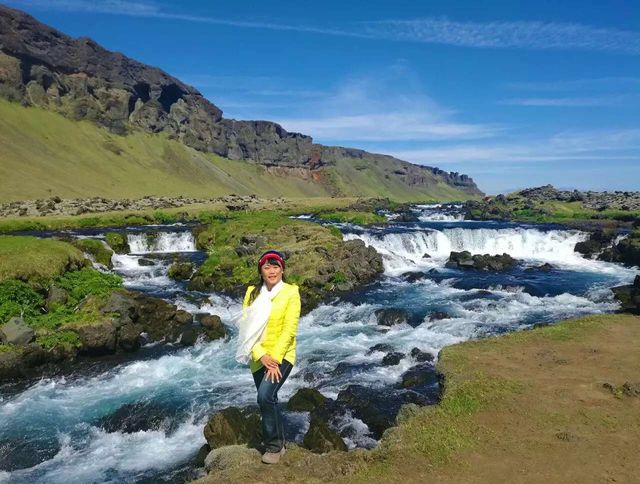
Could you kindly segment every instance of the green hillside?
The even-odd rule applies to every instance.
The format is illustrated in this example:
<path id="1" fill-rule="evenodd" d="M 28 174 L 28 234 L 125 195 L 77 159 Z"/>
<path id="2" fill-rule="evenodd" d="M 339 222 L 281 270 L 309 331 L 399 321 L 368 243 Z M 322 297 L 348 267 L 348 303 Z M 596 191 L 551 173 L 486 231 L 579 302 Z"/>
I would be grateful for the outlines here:
<path id="1" fill-rule="evenodd" d="M 265 197 L 282 196 L 289 197 L 350 196 L 385 196 L 400 201 L 468 199 L 469 195 L 443 183 L 430 188 L 410 188 L 391 173 L 394 167 L 367 162 L 367 168 L 362 167 L 363 161 L 340 160 L 313 179 L 301 169 L 269 171 L 264 167 L 243 161 L 235 161 L 197 151 L 163 135 L 133 131 L 125 136 L 116 135 L 88 121 L 74 121 L 53 112 L 33 107 L 26 107 L 0 99 L 0 202 L 51 197 L 55 195 L 65 198 L 100 196 L 111 198 L 138 198 L 148 195 L 207 197 L 229 194 L 254 194 Z"/>

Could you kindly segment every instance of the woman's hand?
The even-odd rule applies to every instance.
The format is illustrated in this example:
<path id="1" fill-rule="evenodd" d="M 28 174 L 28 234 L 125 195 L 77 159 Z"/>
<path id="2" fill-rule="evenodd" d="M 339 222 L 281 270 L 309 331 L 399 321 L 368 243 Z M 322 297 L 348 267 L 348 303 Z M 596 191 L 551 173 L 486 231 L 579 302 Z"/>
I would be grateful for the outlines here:
<path id="1" fill-rule="evenodd" d="M 280 369 L 277 365 L 275 368 L 267 368 L 266 374 L 266 378 L 272 382 L 272 383 L 279 382 L 282 376 Z"/>
<path id="2" fill-rule="evenodd" d="M 278 362 L 268 354 L 264 354 L 260 359 L 261 362 L 265 367 L 267 369 L 266 374 L 266 378 L 272 382 L 278 382 L 282 376 L 279 366 Z"/>
<path id="3" fill-rule="evenodd" d="M 278 368 L 279 365 L 277 361 L 267 353 L 260 358 L 260 362 L 268 369 L 274 368 Z"/>

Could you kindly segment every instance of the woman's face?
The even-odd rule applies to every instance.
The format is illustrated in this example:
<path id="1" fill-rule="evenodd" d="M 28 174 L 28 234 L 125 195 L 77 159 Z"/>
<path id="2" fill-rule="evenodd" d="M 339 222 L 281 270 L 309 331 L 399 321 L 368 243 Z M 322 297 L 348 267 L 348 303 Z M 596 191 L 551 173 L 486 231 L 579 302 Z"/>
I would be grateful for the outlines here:
<path id="1" fill-rule="evenodd" d="M 283 274 L 283 270 L 278 264 L 273 264 L 269 261 L 261 267 L 260 271 L 263 280 L 267 285 L 270 288 L 282 280 Z"/>

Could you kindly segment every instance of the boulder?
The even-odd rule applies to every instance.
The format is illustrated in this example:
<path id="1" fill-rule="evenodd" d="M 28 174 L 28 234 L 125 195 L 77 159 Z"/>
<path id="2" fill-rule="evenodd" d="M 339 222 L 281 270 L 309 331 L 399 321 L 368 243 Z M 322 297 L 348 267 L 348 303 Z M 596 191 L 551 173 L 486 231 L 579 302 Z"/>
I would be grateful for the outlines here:
<path id="1" fill-rule="evenodd" d="M 395 349 L 392 345 L 385 343 L 380 343 L 370 347 L 368 351 L 367 350 L 366 355 L 369 355 L 374 352 L 390 352 L 394 350 Z"/>
<path id="2" fill-rule="evenodd" d="M 22 345 L 26 345 L 32 342 L 35 337 L 35 333 L 33 329 L 26 324 L 22 318 L 18 317 L 12 317 L 8 322 L 0 326 L 0 342 L 7 344 Z"/>
<path id="3" fill-rule="evenodd" d="M 130 248 L 128 243 L 128 239 L 126 234 L 117 232 L 110 232 L 104 235 L 107 243 L 115 253 L 120 254 L 126 254 L 130 253 Z"/>
<path id="4" fill-rule="evenodd" d="M 216 315 L 205 314 L 198 317 L 199 321 L 205 332 L 211 341 L 212 340 L 226 337 L 226 331 L 220 317 Z"/>
<path id="5" fill-rule="evenodd" d="M 425 278 L 425 273 L 418 271 L 411 271 L 413 272 L 404 273 L 402 276 L 403 279 L 408 282 L 411 283 L 421 280 Z"/>
<path id="6" fill-rule="evenodd" d="M 482 270 L 501 271 L 511 269 L 517 264 L 517 260 L 512 258 L 509 254 L 504 253 L 501 255 L 491 255 L 487 254 L 481 255 L 472 255 L 467 251 L 459 252 L 451 251 L 449 259 L 445 265 L 447 267 L 465 269 L 475 269 Z"/>
<path id="7" fill-rule="evenodd" d="M 634 284 L 614 287 L 611 289 L 615 297 L 620 303 L 622 312 L 629 312 L 633 314 L 640 314 L 640 287 L 635 285 L 635 280 Z"/>
<path id="8" fill-rule="evenodd" d="M 238 444 L 248 444 L 251 446 L 256 446 L 260 444 L 260 435 L 261 421 L 259 412 L 257 410 L 245 409 L 242 410 L 235 407 L 229 407 L 217 412 L 210 416 L 204 430 L 204 436 L 210 448 L 215 449 L 224 446 Z"/>
<path id="9" fill-rule="evenodd" d="M 546 272 L 550 272 L 555 269 L 552 265 L 548 263 L 544 263 L 544 264 L 537 266 L 533 266 L 525 269 L 525 272 L 532 272 L 537 271 Z"/>
<path id="10" fill-rule="evenodd" d="M 400 352 L 390 352 L 383 357 L 382 361 L 382 365 L 385 366 L 394 366 L 399 364 L 401 360 L 405 357 L 405 354 Z"/>
<path id="11" fill-rule="evenodd" d="M 387 309 L 379 309 L 375 311 L 375 315 L 377 319 L 377 324 L 384 326 L 392 326 L 405 323 L 408 323 L 409 315 L 407 311 L 402 309 L 394 308 Z"/>
<path id="12" fill-rule="evenodd" d="M 415 403 L 421 405 L 433 403 L 430 398 L 417 392 L 390 388 L 371 388 L 360 385 L 350 385 L 339 393 L 335 403 L 337 408 L 348 408 L 355 417 L 363 421 L 369 428 L 376 439 L 381 438 L 383 432 L 394 424 L 397 413 L 402 405 L 408 403 Z M 323 410 L 321 406 L 317 414 L 321 415 Z"/>
<path id="13" fill-rule="evenodd" d="M 401 381 L 399 386 L 403 388 L 407 388 L 433 384 L 437 383 L 438 380 L 436 372 L 432 364 L 426 363 L 421 363 L 410 368 L 401 375 Z"/>
<path id="14" fill-rule="evenodd" d="M 316 389 L 312 388 L 301 388 L 290 398 L 287 404 L 287 410 L 292 411 L 311 411 L 325 402 L 327 398 Z"/>
<path id="15" fill-rule="evenodd" d="M 326 453 L 334 450 L 347 451 L 348 447 L 338 433 L 330 429 L 326 422 L 317 416 L 312 414 L 310 421 L 310 425 L 308 430 L 303 439 L 303 446 L 315 453 Z"/>
<path id="16" fill-rule="evenodd" d="M 168 276 L 173 279 L 180 280 L 189 280 L 195 271 L 194 263 L 186 261 L 187 262 L 182 262 L 175 262 L 169 267 L 168 272 Z"/>
<path id="17" fill-rule="evenodd" d="M 451 314 L 450 316 L 447 312 L 441 311 L 435 311 L 431 313 L 430 313 L 427 320 L 431 321 L 447 319 L 451 318 Z"/>
<path id="18" fill-rule="evenodd" d="M 144 258 L 139 258 L 138 261 L 138 265 L 141 266 L 153 266 L 157 263 L 156 262 L 150 259 Z"/>
<path id="19" fill-rule="evenodd" d="M 410 356 L 419 362 L 430 362 L 434 360 L 434 356 L 431 354 L 423 351 L 416 347 L 413 347 L 410 353 Z"/>
<path id="20" fill-rule="evenodd" d="M 142 401 L 138 402 L 125 404 L 112 413 L 101 418 L 96 422 L 96 426 L 101 428 L 110 433 L 114 432 L 131 433 L 153 430 L 171 430 L 171 426 L 175 427 L 177 423 L 171 424 L 178 412 L 176 408 L 163 405 L 153 401 Z"/>
<path id="21" fill-rule="evenodd" d="M 62 306 L 67 303 L 68 299 L 68 293 L 63 289 L 59 287 L 55 286 L 51 286 L 49 289 L 47 294 L 46 305 L 47 312 L 54 311 L 57 307 Z"/>
<path id="22" fill-rule="evenodd" d="M 97 356 L 114 353 L 116 349 L 116 327 L 109 321 L 100 321 L 95 323 L 82 325 L 74 329 L 78 334 L 81 345 L 79 353 L 90 356 Z"/>

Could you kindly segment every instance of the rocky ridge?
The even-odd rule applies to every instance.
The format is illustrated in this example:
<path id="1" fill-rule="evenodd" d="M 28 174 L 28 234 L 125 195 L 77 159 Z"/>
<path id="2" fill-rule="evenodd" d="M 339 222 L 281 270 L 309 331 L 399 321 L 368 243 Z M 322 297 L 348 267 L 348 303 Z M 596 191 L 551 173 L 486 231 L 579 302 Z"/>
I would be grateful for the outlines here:
<path id="1" fill-rule="evenodd" d="M 118 134 L 125 134 L 131 129 L 154 133 L 163 133 L 197 150 L 212 153 L 234 160 L 245 160 L 281 170 L 304 170 L 312 173 L 341 159 L 374 161 L 391 161 L 402 166 L 391 173 L 408 185 L 428 187 L 444 183 L 460 189 L 472 196 L 481 194 L 472 179 L 456 172 L 447 173 L 437 168 L 415 165 L 388 156 L 373 154 L 360 150 L 315 144 L 310 136 L 288 132 L 278 124 L 267 121 L 240 121 L 223 118 L 221 110 L 202 96 L 200 92 L 157 68 L 145 65 L 116 52 L 106 50 L 89 38 L 72 38 L 41 23 L 25 13 L 0 5 L 0 96 L 30 106 L 36 106 L 55 111 L 75 120 L 90 120 Z"/>

